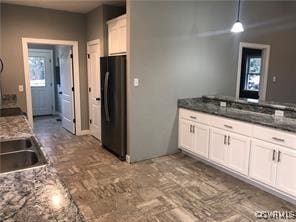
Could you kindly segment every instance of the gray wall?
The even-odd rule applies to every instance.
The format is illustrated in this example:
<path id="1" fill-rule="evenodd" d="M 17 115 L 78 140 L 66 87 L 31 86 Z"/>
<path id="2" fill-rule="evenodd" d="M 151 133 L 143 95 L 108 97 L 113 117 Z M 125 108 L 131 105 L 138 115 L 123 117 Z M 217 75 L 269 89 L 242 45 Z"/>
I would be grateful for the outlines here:
<path id="1" fill-rule="evenodd" d="M 40 38 L 64 40 L 78 41 L 79 45 L 79 57 L 81 93 L 81 111 L 82 129 L 88 129 L 88 102 L 87 83 L 86 48 L 86 25 L 85 16 L 82 14 L 45 9 L 30 7 L 18 6 L 6 4 L 2 4 L 1 9 L 1 52 L 3 60 L 5 64 L 5 69 L 2 77 L 3 94 L 17 94 L 19 106 L 26 112 L 26 97 L 24 92 L 18 92 L 18 85 L 25 85 L 23 65 L 22 44 L 22 37 L 35 38 Z"/>
<path id="2" fill-rule="evenodd" d="M 279 82 L 269 87 L 268 92 L 268 98 L 273 99 L 278 92 L 295 83 L 295 69 L 288 69 L 287 66 L 294 67 L 291 63 L 287 65 L 287 61 L 295 60 L 295 50 L 288 47 L 295 47 L 295 30 L 295 25 L 289 23 L 286 27 L 279 24 L 287 24 L 284 18 L 293 12 L 290 7 L 282 3 L 272 2 L 261 3 L 251 2 L 243 3 L 242 20 L 248 29 L 242 34 L 236 35 L 229 32 L 235 18 L 236 2 L 162 2 L 128 1 L 127 9 L 128 13 L 128 21 L 130 29 L 129 35 L 128 108 L 128 151 L 132 162 L 177 152 L 177 131 L 178 125 L 177 98 L 196 97 L 207 94 L 235 95 L 237 68 L 238 47 L 240 41 L 245 41 L 272 45 L 271 65 L 270 72 L 277 72 Z M 280 98 L 287 101 L 295 98 L 295 92 L 291 98 L 291 90 L 287 88 L 286 98 Z M 140 78 L 140 86 L 136 88 L 131 85 L 134 77 Z M 274 19 L 279 21 L 278 29 L 274 29 Z M 292 82 L 288 84 L 280 82 L 285 78 Z M 280 45 L 283 47 L 278 55 L 276 50 Z M 275 61 L 285 54 L 285 59 L 281 59 L 279 63 Z M 283 37 L 291 33 L 292 37 Z M 274 37 L 269 36 L 275 33 Z M 285 31 L 285 35 L 280 33 Z"/>
<path id="3" fill-rule="evenodd" d="M 100 39 L 101 45 L 101 51 L 104 56 L 108 55 L 108 33 L 107 26 L 106 22 L 111 19 L 119 16 L 125 13 L 125 7 L 112 6 L 106 5 L 102 5 L 93 10 L 86 15 L 87 35 L 87 41 L 95 40 L 96 39 Z"/>

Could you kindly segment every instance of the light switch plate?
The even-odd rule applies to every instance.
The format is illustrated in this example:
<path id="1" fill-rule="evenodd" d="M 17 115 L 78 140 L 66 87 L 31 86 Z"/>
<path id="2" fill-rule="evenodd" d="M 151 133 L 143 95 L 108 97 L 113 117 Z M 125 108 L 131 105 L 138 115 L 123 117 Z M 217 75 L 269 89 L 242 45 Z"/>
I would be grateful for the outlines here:
<path id="1" fill-rule="evenodd" d="M 19 85 L 18 88 L 19 92 L 23 92 L 24 90 L 24 89 L 23 85 Z"/>
<path id="2" fill-rule="evenodd" d="M 273 76 L 272 81 L 275 83 L 277 81 L 277 77 L 275 76 Z"/>
<path id="3" fill-rule="evenodd" d="M 137 87 L 139 86 L 139 79 L 138 78 L 134 78 L 134 86 Z"/>

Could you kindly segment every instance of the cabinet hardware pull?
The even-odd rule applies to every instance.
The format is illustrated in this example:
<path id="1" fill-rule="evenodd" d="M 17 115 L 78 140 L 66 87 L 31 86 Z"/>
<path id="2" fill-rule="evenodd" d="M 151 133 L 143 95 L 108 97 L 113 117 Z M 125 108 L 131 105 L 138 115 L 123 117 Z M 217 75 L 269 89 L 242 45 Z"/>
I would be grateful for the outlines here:
<path id="1" fill-rule="evenodd" d="M 191 119 L 196 119 L 196 117 L 194 116 L 190 116 Z"/>
<path id="2" fill-rule="evenodd" d="M 281 160 L 280 158 L 281 154 L 281 151 L 278 151 L 278 162 L 282 161 Z"/>
<path id="3" fill-rule="evenodd" d="M 275 158 L 276 150 L 273 150 L 273 153 L 272 160 L 275 161 Z"/>
<path id="4" fill-rule="evenodd" d="M 195 134 L 195 126 L 193 124 L 193 134 Z"/>
<path id="5" fill-rule="evenodd" d="M 232 126 L 224 124 L 224 127 L 231 129 L 234 128 Z"/>
<path id="6" fill-rule="evenodd" d="M 280 142 L 285 142 L 285 140 L 280 138 L 274 137 L 272 137 L 272 139 L 277 141 Z"/>
<path id="7" fill-rule="evenodd" d="M 192 133 L 192 125 L 190 125 L 190 133 Z"/>
<path id="8" fill-rule="evenodd" d="M 226 139 L 227 141 L 227 136 L 225 134 L 224 137 L 224 145 L 228 144 L 227 143 L 227 142 Z"/>
<path id="9" fill-rule="evenodd" d="M 228 145 L 230 145 L 230 136 L 228 136 Z"/>

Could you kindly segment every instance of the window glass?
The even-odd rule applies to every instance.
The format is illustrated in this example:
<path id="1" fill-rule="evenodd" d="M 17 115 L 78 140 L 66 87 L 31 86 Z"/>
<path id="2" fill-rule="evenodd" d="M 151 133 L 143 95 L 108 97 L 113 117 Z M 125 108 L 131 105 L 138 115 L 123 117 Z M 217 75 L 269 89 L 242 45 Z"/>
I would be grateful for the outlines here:
<path id="1" fill-rule="evenodd" d="M 35 57 L 29 57 L 29 61 L 30 77 L 30 86 L 33 87 L 44 87 L 46 86 L 45 73 L 45 58 L 43 57 L 37 57 L 33 56 Z"/>
<path id="2" fill-rule="evenodd" d="M 260 81 L 261 67 L 262 59 L 259 57 L 249 57 L 247 61 L 247 68 L 246 66 L 247 75 L 245 87 L 245 90 L 254 91 L 259 91 L 260 87 Z"/>

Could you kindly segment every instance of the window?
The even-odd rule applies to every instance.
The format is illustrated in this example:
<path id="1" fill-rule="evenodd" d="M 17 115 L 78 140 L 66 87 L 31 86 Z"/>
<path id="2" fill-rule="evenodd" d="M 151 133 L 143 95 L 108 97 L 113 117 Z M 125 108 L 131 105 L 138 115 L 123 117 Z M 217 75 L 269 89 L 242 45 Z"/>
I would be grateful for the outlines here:
<path id="1" fill-rule="evenodd" d="M 245 90 L 255 91 L 259 91 L 260 83 L 261 65 L 262 61 L 261 57 L 248 57 L 247 60 L 246 71 L 247 75 L 245 87 Z"/>
<path id="2" fill-rule="evenodd" d="M 45 73 L 45 58 L 43 57 L 29 57 L 29 61 L 30 77 L 30 86 L 33 87 L 44 87 L 46 86 Z"/>
<path id="3" fill-rule="evenodd" d="M 239 97 L 242 98 L 257 99 L 259 98 L 260 84 L 262 68 L 262 50 L 260 49 L 248 48 L 243 48 L 242 53 L 241 69 L 240 84 L 240 88 Z"/>

